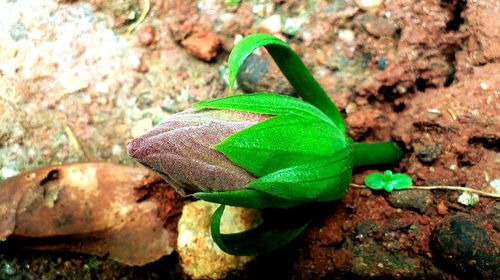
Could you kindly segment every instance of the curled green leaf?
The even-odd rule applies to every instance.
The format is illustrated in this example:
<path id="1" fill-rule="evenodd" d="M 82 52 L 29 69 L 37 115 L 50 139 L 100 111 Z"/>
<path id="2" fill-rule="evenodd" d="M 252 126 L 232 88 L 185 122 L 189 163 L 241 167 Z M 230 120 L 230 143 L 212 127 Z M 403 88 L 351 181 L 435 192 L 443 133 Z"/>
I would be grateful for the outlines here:
<path id="1" fill-rule="evenodd" d="M 254 51 L 260 47 L 265 47 L 290 83 L 301 97 L 305 100 L 318 108 L 331 118 L 337 127 L 344 133 L 345 127 L 344 121 L 339 111 L 323 89 L 315 79 L 297 54 L 283 41 L 269 34 L 253 34 L 242 39 L 233 49 L 230 54 L 228 63 L 229 67 L 229 89 L 232 92 L 239 70 L 246 58 Z"/>
<path id="2" fill-rule="evenodd" d="M 269 252 L 281 247 L 293 240 L 303 232 L 307 227 L 312 219 L 312 212 L 304 211 L 302 207 L 289 210 L 274 209 L 264 216 L 264 222 L 255 228 L 240 233 L 230 234 L 221 234 L 220 229 L 220 225 L 225 206 L 221 205 L 215 212 L 211 219 L 211 232 L 214 242 L 218 245 L 220 249 L 229 254 L 239 256 L 247 255 L 248 256 L 257 255 Z"/>

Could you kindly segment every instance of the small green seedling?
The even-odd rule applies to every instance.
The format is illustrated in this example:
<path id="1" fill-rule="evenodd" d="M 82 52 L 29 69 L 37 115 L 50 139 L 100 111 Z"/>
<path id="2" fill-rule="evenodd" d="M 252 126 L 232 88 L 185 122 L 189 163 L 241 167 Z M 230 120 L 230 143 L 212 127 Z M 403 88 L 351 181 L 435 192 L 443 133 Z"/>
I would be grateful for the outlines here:
<path id="1" fill-rule="evenodd" d="M 391 170 L 387 170 L 383 173 L 373 173 L 366 176 L 365 181 L 365 185 L 369 188 L 375 190 L 379 190 L 383 189 L 388 192 L 392 192 L 394 190 L 399 190 L 408 189 L 412 184 L 412 178 L 405 174 L 399 173 L 394 174 Z"/>

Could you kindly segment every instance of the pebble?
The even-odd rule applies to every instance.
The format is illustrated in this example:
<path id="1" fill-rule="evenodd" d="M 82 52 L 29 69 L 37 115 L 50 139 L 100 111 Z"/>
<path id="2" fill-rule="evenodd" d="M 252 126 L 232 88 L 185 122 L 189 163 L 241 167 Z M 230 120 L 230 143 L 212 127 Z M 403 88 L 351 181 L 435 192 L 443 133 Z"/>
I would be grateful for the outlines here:
<path id="1" fill-rule="evenodd" d="M 209 62 L 215 57 L 216 57 L 221 46 L 221 41 L 215 33 L 211 32 L 199 31 L 192 34 L 185 40 L 181 41 L 181 45 L 190 53 L 196 57 L 202 60 Z"/>
<path id="2" fill-rule="evenodd" d="M 493 180 L 489 182 L 489 185 L 493 188 L 494 188 L 495 191 L 498 195 L 500 192 L 500 178 L 497 178 L 493 179 Z"/>
<path id="3" fill-rule="evenodd" d="M 249 93 L 258 92 L 273 92 L 288 95 L 294 95 L 294 90 L 274 62 L 272 62 L 269 56 L 251 54 L 245 61 L 241 67 L 237 79 L 239 87 L 245 92 Z"/>
<path id="4" fill-rule="evenodd" d="M 417 210 L 421 213 L 426 213 L 427 209 L 431 205 L 433 201 L 431 193 L 427 190 L 401 190 L 397 191 L 391 192 L 388 198 L 389 202 L 393 207 L 400 208 L 404 209 Z"/>
<path id="5" fill-rule="evenodd" d="M 245 256 L 233 256 L 226 253 L 219 249 L 212 239 L 210 231 L 210 220 L 213 213 L 220 205 L 199 200 L 185 205 L 182 211 L 182 215 L 178 223 L 178 231 L 177 250 L 181 260 L 181 265 L 185 273 L 194 279 L 222 279 L 226 277 L 234 271 L 238 271 L 244 268 L 247 263 L 253 259 L 253 257 Z M 226 206 L 224 214 L 221 223 L 221 231 L 224 233 L 234 233 L 243 231 L 252 228 L 261 218 L 259 211 L 254 209 L 232 207 Z"/>
<path id="6" fill-rule="evenodd" d="M 395 35 L 397 28 L 395 24 L 392 20 L 378 16 L 373 14 L 367 13 L 360 17 L 360 21 L 363 27 L 369 34 L 379 38 L 384 37 L 391 37 Z"/>
<path id="7" fill-rule="evenodd" d="M 149 118 L 145 118 L 138 121 L 131 129 L 131 135 L 133 139 L 142 135 L 153 128 L 152 121 L 153 120 Z"/>
<path id="8" fill-rule="evenodd" d="M 368 11 L 373 11 L 378 9 L 382 7 L 384 1 L 382 0 L 354 0 L 357 6 L 363 10 Z"/>
<path id="9" fill-rule="evenodd" d="M 305 17 L 295 17 L 293 18 L 286 18 L 283 28 L 283 33 L 290 35 L 296 35 L 300 30 L 303 24 L 305 23 L 306 19 Z"/>
<path id="10" fill-rule="evenodd" d="M 476 194 L 474 193 L 464 192 L 459 196 L 457 201 L 461 204 L 467 206 L 472 206 L 476 205 L 479 201 L 479 196 Z"/>
<path id="11" fill-rule="evenodd" d="M 429 144 L 424 146 L 417 149 L 416 154 L 417 157 L 419 161 L 425 164 L 431 165 L 441 154 L 442 150 L 441 146 Z"/>
<path id="12" fill-rule="evenodd" d="M 442 224 L 437 226 L 432 236 L 431 246 L 435 255 L 448 265 L 464 274 L 464 279 L 498 279 L 498 269 L 500 266 L 500 258 L 498 258 L 498 248 L 484 229 L 484 225 L 480 224 L 480 221 L 469 216 L 460 215 L 456 215 L 444 220 Z"/>
<path id="13" fill-rule="evenodd" d="M 349 29 L 343 29 L 339 31 L 338 35 L 340 40 L 344 41 L 345 43 L 352 44 L 355 40 L 355 35 L 353 31 Z"/>
<path id="14" fill-rule="evenodd" d="M 149 25 L 143 25 L 137 32 L 137 36 L 139 43 L 143 46 L 148 46 L 152 44 L 155 40 L 155 30 L 153 26 Z"/>
<path id="15" fill-rule="evenodd" d="M 444 216 L 448 214 L 448 208 L 445 204 L 443 200 L 441 200 L 437 206 L 437 213 L 442 216 Z"/>
<path id="16" fill-rule="evenodd" d="M 271 16 L 264 19 L 259 25 L 259 29 L 264 32 L 269 32 L 267 33 L 275 34 L 281 32 L 282 28 L 281 17 L 279 14 L 275 14 Z"/>
<path id="17" fill-rule="evenodd" d="M 5 166 L 0 169 L 0 179 L 4 179 L 12 177 L 17 175 L 18 173 L 19 175 L 19 171 L 16 169 Z"/>

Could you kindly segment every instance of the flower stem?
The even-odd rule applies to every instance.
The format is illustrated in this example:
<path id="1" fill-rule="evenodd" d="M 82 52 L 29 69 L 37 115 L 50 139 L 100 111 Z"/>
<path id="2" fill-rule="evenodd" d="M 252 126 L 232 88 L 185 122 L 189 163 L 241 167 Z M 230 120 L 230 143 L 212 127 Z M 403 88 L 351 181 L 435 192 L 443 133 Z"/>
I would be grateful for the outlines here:
<path id="1" fill-rule="evenodd" d="M 394 164 L 400 161 L 403 156 L 403 152 L 397 145 L 395 142 L 378 142 L 376 143 L 354 143 L 354 150 L 353 154 L 354 160 L 354 166 L 357 167 L 371 165 L 387 165 Z"/>
<path id="2" fill-rule="evenodd" d="M 421 190 L 454 190 L 473 193 L 484 196 L 489 197 L 496 198 L 500 198 L 500 194 L 491 193 L 467 187 L 455 186 L 409 186 L 408 189 Z M 350 185 L 351 187 L 362 188 L 368 188 L 367 186 L 358 184 L 351 183 Z"/>

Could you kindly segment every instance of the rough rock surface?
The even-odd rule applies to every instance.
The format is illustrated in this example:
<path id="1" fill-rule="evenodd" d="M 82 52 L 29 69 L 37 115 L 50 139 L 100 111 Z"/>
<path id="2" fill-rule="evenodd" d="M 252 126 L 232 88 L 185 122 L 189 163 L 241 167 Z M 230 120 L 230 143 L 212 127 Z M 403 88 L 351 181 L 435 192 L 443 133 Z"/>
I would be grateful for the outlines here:
<path id="1" fill-rule="evenodd" d="M 245 264 L 252 260 L 252 257 L 242 256 L 233 256 L 226 253 L 219 249 L 212 239 L 210 232 L 210 218 L 219 205 L 202 201 L 197 201 L 185 205 L 182 212 L 178 227 L 178 233 L 177 250 L 181 259 L 180 263 L 185 273 L 194 279 L 218 279 L 225 278 L 230 273 L 241 270 L 245 267 Z M 250 229 L 258 224 L 261 219 L 258 210 L 233 207 L 226 207 L 221 222 L 221 233 L 235 233 Z"/>

